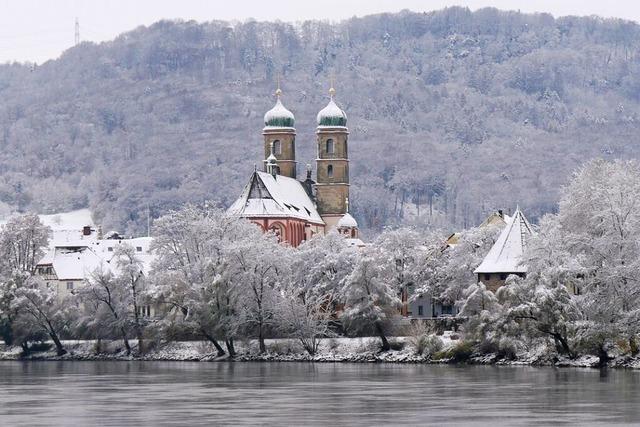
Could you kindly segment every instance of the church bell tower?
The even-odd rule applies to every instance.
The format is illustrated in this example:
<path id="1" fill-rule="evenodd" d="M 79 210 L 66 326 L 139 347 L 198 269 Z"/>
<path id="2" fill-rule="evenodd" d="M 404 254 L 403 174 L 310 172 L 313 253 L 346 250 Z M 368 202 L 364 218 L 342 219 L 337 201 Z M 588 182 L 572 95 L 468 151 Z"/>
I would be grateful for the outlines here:
<path id="1" fill-rule="evenodd" d="M 278 88 L 275 93 L 276 99 L 276 105 L 264 115 L 264 121 L 265 127 L 263 128 L 264 146 L 264 171 L 268 169 L 272 170 L 268 164 L 268 159 L 271 155 L 275 157 L 279 174 L 295 179 L 297 175 L 295 155 L 295 140 L 296 132 L 294 127 L 295 121 L 293 113 L 283 106 L 281 99 L 282 92 L 278 84 Z"/>
<path id="2" fill-rule="evenodd" d="M 335 90 L 332 86 L 329 91 L 330 100 L 327 106 L 317 114 L 317 152 L 316 167 L 317 173 L 316 196 L 318 211 L 329 229 L 336 227 L 337 223 L 347 212 L 347 202 L 349 195 L 349 185 L 348 130 L 346 126 L 347 118 L 346 113 L 334 102 Z"/>

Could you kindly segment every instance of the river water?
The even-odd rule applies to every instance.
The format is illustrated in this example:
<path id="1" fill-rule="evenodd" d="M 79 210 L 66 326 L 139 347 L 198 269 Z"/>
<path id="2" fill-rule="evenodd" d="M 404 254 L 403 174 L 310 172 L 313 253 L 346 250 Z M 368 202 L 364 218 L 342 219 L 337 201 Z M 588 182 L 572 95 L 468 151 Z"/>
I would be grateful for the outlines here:
<path id="1" fill-rule="evenodd" d="M 519 367 L 371 364 L 139 362 L 0 362 L 0 425 L 110 425 L 154 426 L 159 425 L 268 425 L 291 426 L 324 425 L 532 425 L 561 424 L 582 425 L 640 424 L 640 372 L 621 370 L 564 369 Z"/>

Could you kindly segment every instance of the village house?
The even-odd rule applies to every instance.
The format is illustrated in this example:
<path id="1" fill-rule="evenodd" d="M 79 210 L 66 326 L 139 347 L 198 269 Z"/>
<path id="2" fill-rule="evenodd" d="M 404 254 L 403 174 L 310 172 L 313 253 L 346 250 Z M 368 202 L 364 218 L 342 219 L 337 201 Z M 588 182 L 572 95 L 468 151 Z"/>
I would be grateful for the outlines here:
<path id="1" fill-rule="evenodd" d="M 457 316 L 458 310 L 453 304 L 446 304 L 434 299 L 428 294 L 420 295 L 412 299 L 409 290 L 406 296 L 403 295 L 403 315 L 413 319 L 425 319 Z M 489 215 L 479 226 L 481 228 L 493 226 L 498 226 L 503 228 L 503 232 L 508 228 L 507 225 L 512 223 L 515 216 L 506 215 L 503 210 L 497 210 Z M 458 245 L 459 241 L 460 233 L 453 233 L 445 241 L 441 250 L 446 251 Z M 494 273 L 495 276 L 490 274 L 488 277 L 498 279 L 503 276 L 499 273 Z M 496 243 L 501 240 L 499 238 Z M 490 251 L 487 257 L 489 257 Z"/>
<path id="2" fill-rule="evenodd" d="M 504 284 L 509 275 L 525 276 L 527 271 L 527 266 L 522 263 L 523 255 L 526 249 L 528 239 L 535 234 L 534 230 L 524 215 L 518 207 L 513 216 L 509 218 L 506 224 L 498 238 L 485 257 L 482 263 L 473 271 L 477 276 L 478 282 L 484 283 L 487 289 L 495 292 Z"/>
<path id="3" fill-rule="evenodd" d="M 149 274 L 154 257 L 150 247 L 152 241 L 152 237 L 124 238 L 115 232 L 111 232 L 104 238 L 98 234 L 90 235 L 84 235 L 85 238 L 73 240 L 64 239 L 60 240 L 53 240 L 44 256 L 36 265 L 36 274 L 41 277 L 47 287 L 55 289 L 57 297 L 61 300 L 71 295 L 85 285 L 93 273 L 101 269 L 117 275 L 118 271 L 117 263 L 115 259 L 116 248 L 126 244 L 131 246 L 135 251 L 136 257 L 142 265 L 141 275 L 145 276 Z M 147 306 L 142 314 L 151 315 L 154 310 L 151 306 Z M 82 226 L 81 230 L 86 230 L 86 226 Z"/>

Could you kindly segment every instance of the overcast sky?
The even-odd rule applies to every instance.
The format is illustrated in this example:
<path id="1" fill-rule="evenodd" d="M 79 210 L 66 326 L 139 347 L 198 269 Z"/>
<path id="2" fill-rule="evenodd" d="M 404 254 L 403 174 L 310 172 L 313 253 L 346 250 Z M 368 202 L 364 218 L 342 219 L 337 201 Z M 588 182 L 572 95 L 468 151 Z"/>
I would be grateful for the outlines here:
<path id="1" fill-rule="evenodd" d="M 79 19 L 81 40 L 100 41 L 113 39 L 117 35 L 141 25 L 148 25 L 161 19 L 193 19 L 199 21 L 220 20 L 244 20 L 251 17 L 260 20 L 278 20 L 294 22 L 309 19 L 324 19 L 336 21 L 351 17 L 383 12 L 396 12 L 406 8 L 415 11 L 430 11 L 453 5 L 467 6 L 474 10 L 486 6 L 525 12 L 549 12 L 556 16 L 573 15 L 598 15 L 606 17 L 618 17 L 640 21 L 640 0 L 395 0 L 169 0 L 0 0 L 0 62 L 14 61 L 34 61 L 40 63 L 59 56 L 61 52 L 73 45 L 75 17 Z"/>

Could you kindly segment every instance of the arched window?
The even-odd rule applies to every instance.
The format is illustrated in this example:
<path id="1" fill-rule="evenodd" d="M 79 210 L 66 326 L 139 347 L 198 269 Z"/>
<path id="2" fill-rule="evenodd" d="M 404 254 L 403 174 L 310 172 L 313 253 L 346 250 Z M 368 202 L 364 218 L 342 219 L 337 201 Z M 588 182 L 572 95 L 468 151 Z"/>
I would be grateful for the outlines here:
<path id="1" fill-rule="evenodd" d="M 333 165 L 328 165 L 327 169 L 327 173 L 328 177 L 333 177 Z"/>
<path id="2" fill-rule="evenodd" d="M 282 150 L 281 141 L 279 140 L 275 140 L 274 142 L 273 140 L 274 150 L 274 154 L 278 155 L 282 154 Z"/>
<path id="3" fill-rule="evenodd" d="M 335 151 L 334 143 L 333 139 L 327 139 L 326 142 L 326 152 L 329 154 L 333 154 Z"/>

